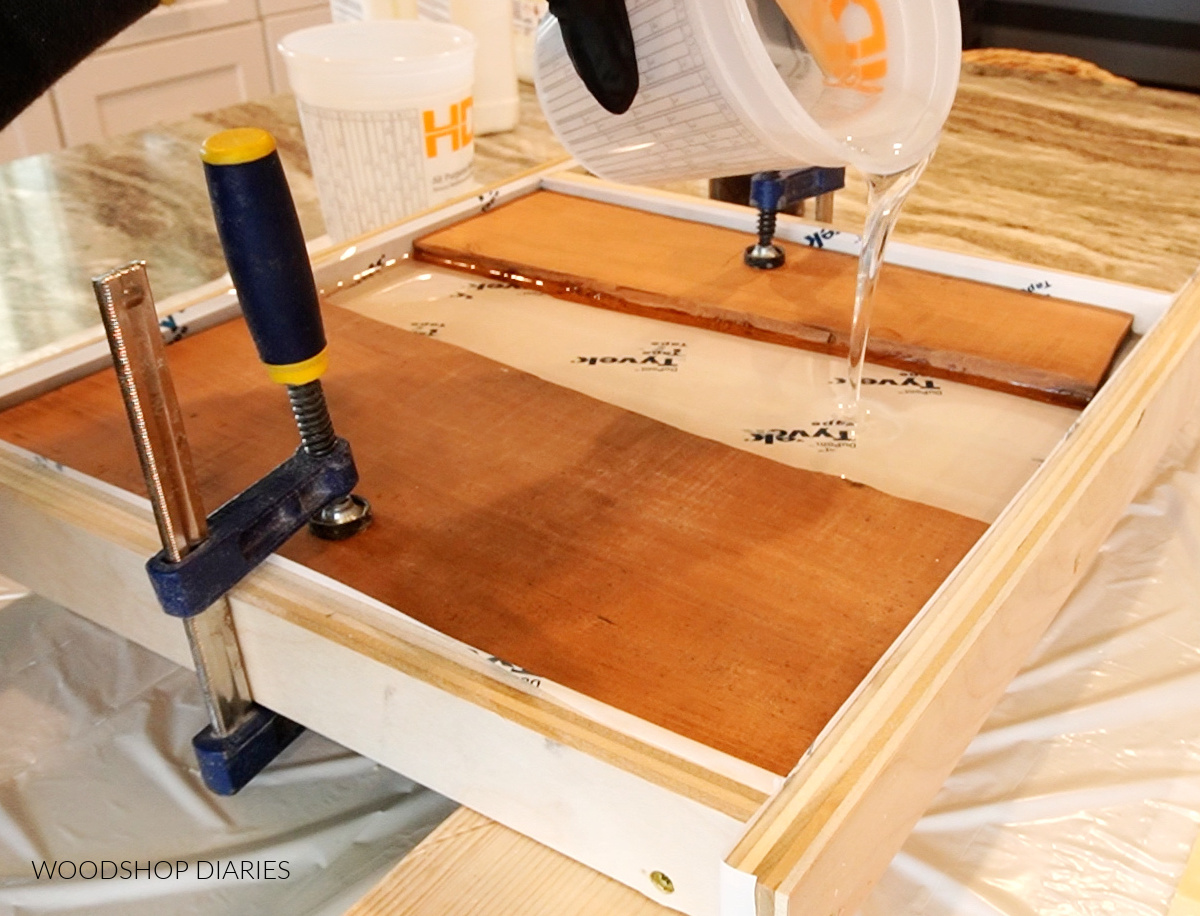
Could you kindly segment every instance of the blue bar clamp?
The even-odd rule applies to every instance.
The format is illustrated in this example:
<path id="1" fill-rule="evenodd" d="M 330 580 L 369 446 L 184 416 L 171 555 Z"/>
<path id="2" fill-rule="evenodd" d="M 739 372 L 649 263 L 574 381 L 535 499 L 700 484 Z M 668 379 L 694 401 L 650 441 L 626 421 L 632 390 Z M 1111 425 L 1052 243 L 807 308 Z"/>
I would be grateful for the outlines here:
<path id="1" fill-rule="evenodd" d="M 208 137 L 201 152 L 217 230 L 249 331 L 272 380 L 285 386 L 302 442 L 295 454 L 205 519 L 183 430 L 182 415 L 163 359 L 163 344 L 143 262 L 135 262 L 93 280 L 164 547 L 146 566 L 151 582 L 165 613 L 183 619 L 209 713 L 210 725 L 193 739 L 203 781 L 214 792 L 228 796 L 240 790 L 303 730 L 301 726 L 253 702 L 227 604 L 215 607 L 237 583 L 306 524 L 317 537 L 340 540 L 368 527 L 371 517 L 368 502 L 351 492 L 359 479 L 347 441 L 335 435 L 319 379 L 327 367 L 327 350 L 317 293 L 300 226 L 272 135 L 258 129 L 233 129 Z"/>
<path id="2" fill-rule="evenodd" d="M 328 365 L 327 349 L 318 298 L 301 228 L 272 135 L 257 128 L 241 128 L 215 133 L 204 142 L 201 156 L 218 234 L 248 329 L 271 379 L 286 387 L 301 439 L 301 448 L 262 479 L 215 511 L 208 519 L 209 536 L 174 563 L 165 551 L 150 560 L 146 566 L 156 593 L 167 614 L 189 619 L 205 610 L 306 524 L 314 535 L 335 541 L 366 529 L 371 519 L 369 504 L 351 492 L 359 479 L 347 441 L 335 435 L 319 379 Z M 192 740 L 205 783 L 217 794 L 234 794 L 275 757 L 303 728 L 252 701 L 245 717 L 223 735 L 211 725 Z"/>

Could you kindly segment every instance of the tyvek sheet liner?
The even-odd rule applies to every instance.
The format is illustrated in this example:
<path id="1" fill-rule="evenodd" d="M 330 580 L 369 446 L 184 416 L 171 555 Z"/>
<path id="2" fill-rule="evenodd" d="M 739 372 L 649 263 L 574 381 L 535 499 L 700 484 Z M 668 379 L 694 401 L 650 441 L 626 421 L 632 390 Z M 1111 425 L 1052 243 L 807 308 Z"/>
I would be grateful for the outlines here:
<path id="1" fill-rule="evenodd" d="M 0 609 L 0 914 L 84 913 L 129 916 L 184 916 L 188 914 L 341 914 L 454 808 L 453 803 L 313 733 L 305 733 L 246 789 L 232 799 L 213 796 L 201 784 L 189 740 L 207 722 L 194 674 L 39 598 L 26 596 Z M 162 862 L 161 878 L 37 879 L 32 866 L 71 861 L 69 876 L 87 860 L 86 875 L 107 859 L 106 875 Z M 189 866 L 180 875 L 176 861 Z"/>
<path id="2" fill-rule="evenodd" d="M 0 612 L 0 914 L 68 913 L 175 914 L 339 914 L 452 808 L 449 802 L 312 734 L 305 735 L 267 772 L 235 799 L 214 798 L 201 787 L 187 742 L 204 718 L 192 674 L 39 599 L 25 598 Z M 865 916 L 908 914 L 1166 914 L 1200 824 L 1200 452 L 1196 428 L 1187 431 L 1153 484 L 1130 506 L 1093 568 L 1005 696 L 863 908 Z M 209 882 L 192 879 L 50 882 L 33 880 L 30 862 L 55 859 L 288 861 L 288 880 Z"/>

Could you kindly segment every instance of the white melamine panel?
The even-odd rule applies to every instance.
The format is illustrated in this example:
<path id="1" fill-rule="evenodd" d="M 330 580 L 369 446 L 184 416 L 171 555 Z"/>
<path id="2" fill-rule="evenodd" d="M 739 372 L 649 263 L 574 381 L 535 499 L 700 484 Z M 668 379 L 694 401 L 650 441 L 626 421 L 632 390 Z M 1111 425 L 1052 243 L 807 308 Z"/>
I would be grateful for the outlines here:
<path id="1" fill-rule="evenodd" d="M 155 123 L 179 120 L 197 112 L 208 111 L 270 94 L 271 84 L 265 56 L 262 24 L 258 21 L 210 32 L 102 53 L 87 59 L 61 81 L 54 90 L 65 141 L 68 145 L 98 140 L 146 128 Z"/>
<path id="2" fill-rule="evenodd" d="M 324 8 L 327 12 L 331 10 L 331 3 L 327 0 L 277 0 L 257 0 L 259 14 L 264 18 L 275 14 L 313 9 L 319 7 Z"/>

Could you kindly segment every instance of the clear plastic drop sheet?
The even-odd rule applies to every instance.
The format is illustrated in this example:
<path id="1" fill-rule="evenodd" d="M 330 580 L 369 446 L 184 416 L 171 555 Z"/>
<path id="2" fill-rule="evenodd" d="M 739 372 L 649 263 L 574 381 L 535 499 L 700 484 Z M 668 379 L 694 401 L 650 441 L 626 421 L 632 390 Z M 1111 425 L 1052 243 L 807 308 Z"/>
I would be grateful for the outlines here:
<path id="1" fill-rule="evenodd" d="M 275 763 L 237 796 L 221 799 L 203 788 L 189 742 L 206 720 L 194 674 L 37 597 L 15 598 L 19 591 L 0 581 L 0 656 L 0 915 L 81 914 L 133 916 L 191 916 L 195 914 L 277 914 L 327 916 L 342 913 L 456 807 L 448 800 L 311 732 L 304 733 Z M 57 862 L 61 868 L 49 879 L 46 869 Z"/>
<path id="2" fill-rule="evenodd" d="M 1200 826 L 1200 455 L 1195 427 L 1181 434 L 1152 484 L 1128 507 L 1099 557 L 1009 689 L 863 908 L 864 916 L 919 914 L 923 916 L 1051 916 L 1116 914 L 1162 916 L 1168 911 Z"/>

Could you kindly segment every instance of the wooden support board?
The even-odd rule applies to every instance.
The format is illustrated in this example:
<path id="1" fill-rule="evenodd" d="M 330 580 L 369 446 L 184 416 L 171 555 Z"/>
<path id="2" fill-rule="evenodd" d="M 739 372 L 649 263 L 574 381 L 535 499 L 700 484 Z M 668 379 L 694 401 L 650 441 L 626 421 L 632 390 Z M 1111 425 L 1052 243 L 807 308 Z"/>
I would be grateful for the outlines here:
<path id="1" fill-rule="evenodd" d="M 344 916 L 480 916 L 629 916 L 670 916 L 673 912 L 634 891 L 466 808 L 459 808 L 349 910 Z M 660 898 L 669 901 L 671 897 L 660 891 Z"/>
<path id="2" fill-rule="evenodd" d="M 542 190 L 425 236 L 413 245 L 416 258 L 503 279 L 576 301 L 825 352 L 846 352 L 854 294 L 857 259 L 782 240 L 787 265 L 774 271 L 758 271 L 742 264 L 742 252 L 751 239 L 741 232 Z M 1129 314 L 890 265 L 884 267 L 872 325 L 868 361 L 1070 405 L 1085 405 L 1099 388 L 1131 326 Z"/>
<path id="3" fill-rule="evenodd" d="M 984 530 L 984 524 L 828 476 L 792 468 L 709 441 L 537 379 L 455 347 L 328 306 L 326 316 L 334 362 L 326 384 L 338 428 L 353 444 L 363 480 L 361 490 L 376 505 L 376 525 L 353 541 L 333 544 L 298 535 L 281 552 L 486 653 L 777 774 L 787 774 L 821 729 Z M 169 351 L 207 506 L 211 508 L 246 486 L 296 447 L 283 393 L 267 381 L 239 321 L 184 339 Z M 129 490 L 142 488 L 114 378 L 106 371 L 0 413 L 0 438 Z"/>

